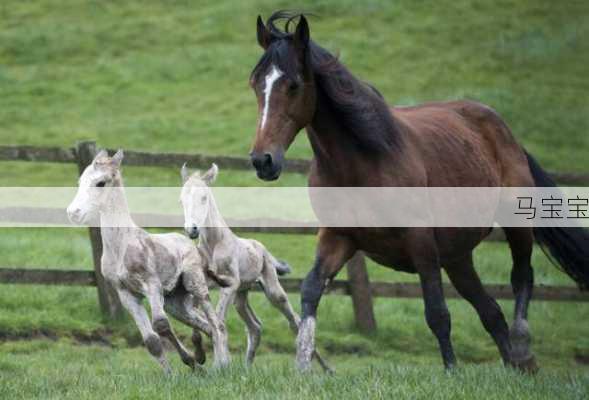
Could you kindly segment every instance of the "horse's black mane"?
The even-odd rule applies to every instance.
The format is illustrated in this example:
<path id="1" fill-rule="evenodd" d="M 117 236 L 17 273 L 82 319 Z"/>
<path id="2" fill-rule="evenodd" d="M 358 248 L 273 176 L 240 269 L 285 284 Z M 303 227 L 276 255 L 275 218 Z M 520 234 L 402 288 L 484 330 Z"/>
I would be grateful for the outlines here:
<path id="1" fill-rule="evenodd" d="M 329 101 L 332 110 L 343 127 L 351 136 L 359 149 L 372 153 L 380 153 L 400 148 L 400 140 L 397 125 L 390 112 L 387 104 L 378 91 L 370 85 L 363 82 L 354 77 L 342 63 L 333 55 L 311 40 L 308 47 L 307 59 L 315 78 L 316 85 Z M 252 71 L 252 78 L 256 79 L 274 63 L 290 80 L 301 80 L 297 75 L 298 63 L 294 47 L 289 45 L 293 39 L 293 34 L 289 29 L 296 19 L 304 14 L 285 11 L 277 11 L 268 18 L 266 25 L 272 36 L 271 42 L 266 51 Z M 275 21 L 286 20 L 284 30 L 276 28 Z"/>

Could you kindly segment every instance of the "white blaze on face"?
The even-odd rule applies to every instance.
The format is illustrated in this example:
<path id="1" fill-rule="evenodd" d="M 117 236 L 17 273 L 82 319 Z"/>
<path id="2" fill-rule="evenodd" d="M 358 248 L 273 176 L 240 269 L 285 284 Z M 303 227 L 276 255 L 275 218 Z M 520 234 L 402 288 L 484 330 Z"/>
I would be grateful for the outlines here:
<path id="1" fill-rule="evenodd" d="M 84 171 L 79 180 L 79 186 L 75 197 L 67 208 L 67 213 L 71 221 L 78 224 L 86 221 L 89 216 L 96 213 L 99 201 L 98 196 L 100 195 L 100 191 L 93 187 L 93 183 L 101 178 L 103 174 L 97 170 L 93 164 L 90 164 Z"/>
<path id="2" fill-rule="evenodd" d="M 264 106 L 262 115 L 261 126 L 262 130 L 264 128 L 267 118 L 269 110 L 270 98 L 274 83 L 283 75 L 282 71 L 274 65 L 272 65 L 272 68 L 269 74 L 265 77 L 264 100 Z"/>
<path id="3" fill-rule="evenodd" d="M 209 190 L 207 186 L 203 184 L 202 186 L 192 186 L 191 183 L 187 183 L 183 188 L 181 194 L 181 201 L 184 210 L 185 224 L 185 230 L 188 232 L 193 226 L 200 228 L 204 226 L 206 218 L 208 214 L 209 204 Z"/>

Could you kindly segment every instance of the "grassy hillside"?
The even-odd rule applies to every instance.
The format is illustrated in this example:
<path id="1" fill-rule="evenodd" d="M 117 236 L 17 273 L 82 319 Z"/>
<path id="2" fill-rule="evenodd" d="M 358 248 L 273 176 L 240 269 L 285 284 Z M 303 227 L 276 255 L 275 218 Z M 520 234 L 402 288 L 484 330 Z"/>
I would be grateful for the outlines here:
<path id="1" fill-rule="evenodd" d="M 261 52 L 255 41 L 255 18 L 259 13 L 266 17 L 275 9 L 293 5 L 284 1 L 176 1 L 125 2 L 80 0 L 23 2 L 7 0 L 0 5 L 0 144 L 70 145 L 77 139 L 94 138 L 103 146 L 164 151 L 186 151 L 220 154 L 246 155 L 254 133 L 257 103 L 246 81 Z M 509 123 L 518 138 L 549 168 L 565 170 L 589 170 L 589 162 L 585 156 L 589 143 L 589 87 L 586 70 L 589 59 L 589 4 L 580 0 L 557 4 L 548 0 L 529 2 L 505 0 L 490 3 L 449 0 L 429 2 L 374 0 L 366 2 L 325 0 L 297 2 L 299 7 L 319 15 L 311 20 L 312 37 L 330 50 L 340 52 L 341 58 L 358 76 L 373 83 L 392 104 L 414 104 L 425 101 L 464 98 L 478 99 L 497 109 Z M 290 151 L 291 156 L 308 157 L 311 152 L 303 134 Z M 27 181 L 23 168 L 13 168 L 13 174 Z"/>

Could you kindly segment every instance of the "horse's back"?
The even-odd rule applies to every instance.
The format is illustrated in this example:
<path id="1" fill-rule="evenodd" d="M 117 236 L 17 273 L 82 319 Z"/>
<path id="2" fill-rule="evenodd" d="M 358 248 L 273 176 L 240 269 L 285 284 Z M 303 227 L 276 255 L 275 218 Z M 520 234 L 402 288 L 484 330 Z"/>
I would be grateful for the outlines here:
<path id="1" fill-rule="evenodd" d="M 408 138 L 424 164 L 427 175 L 428 186 L 456 186 L 460 187 L 501 186 L 528 186 L 531 182 L 525 154 L 508 127 L 496 111 L 486 105 L 471 101 L 452 101 L 432 103 L 409 107 L 396 107 L 392 109 L 394 116 L 400 120 L 406 128 Z"/>

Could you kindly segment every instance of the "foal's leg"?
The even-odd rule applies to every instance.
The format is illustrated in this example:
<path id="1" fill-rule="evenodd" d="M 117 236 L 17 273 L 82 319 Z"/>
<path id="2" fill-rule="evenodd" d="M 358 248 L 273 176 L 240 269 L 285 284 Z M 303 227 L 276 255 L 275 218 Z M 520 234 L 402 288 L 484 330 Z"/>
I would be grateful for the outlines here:
<path id="1" fill-rule="evenodd" d="M 470 253 L 464 257 L 450 264 L 446 268 L 447 273 L 451 281 L 457 290 L 476 310 L 484 327 L 494 340 L 497 345 L 502 358 L 505 364 L 511 363 L 511 347 L 509 339 L 508 327 L 503 314 L 499 305 L 485 290 L 473 266 L 472 253 Z"/>
<path id="2" fill-rule="evenodd" d="M 427 324 L 437 338 L 439 345 L 445 368 L 450 369 L 454 367 L 456 361 L 450 337 L 451 325 L 450 315 L 444 298 L 438 252 L 433 229 L 429 228 L 413 228 L 409 230 L 407 244 L 414 266 L 419 276 L 422 289 L 425 306 L 425 315 Z"/>
<path id="3" fill-rule="evenodd" d="M 356 249 L 348 238 L 334 233 L 326 228 L 321 228 L 319 232 L 319 241 L 314 266 L 304 279 L 301 288 L 302 317 L 297 338 L 297 351 L 296 360 L 299 370 L 306 371 L 311 368 L 311 361 L 315 348 L 314 338 L 316 314 L 320 299 L 329 280 L 333 279 L 343 266 L 353 255 Z"/>
<path id="4" fill-rule="evenodd" d="M 214 365 L 220 367 L 228 365 L 230 361 L 227 339 L 225 332 L 225 325 L 218 317 L 210 300 L 206 280 L 202 271 L 197 268 L 190 270 L 186 268 L 189 272 L 183 273 L 183 284 L 187 291 L 192 294 L 194 303 L 201 306 L 210 328 L 214 352 Z"/>
<path id="5" fill-rule="evenodd" d="M 510 246 L 513 262 L 513 266 L 511 274 L 511 282 L 515 300 L 514 321 L 510 331 L 510 335 L 512 347 L 512 352 L 511 356 L 513 365 L 525 371 L 534 372 L 538 369 L 533 353 L 530 350 L 531 337 L 527 320 L 528 308 L 532 295 L 534 280 L 533 270 L 531 264 L 531 258 L 533 247 L 533 233 L 532 228 L 504 228 L 505 234 Z"/>
<path id="6" fill-rule="evenodd" d="M 261 323 L 251 308 L 248 299 L 248 291 L 238 291 L 235 300 L 235 306 L 239 315 L 246 325 L 248 338 L 246 356 L 246 363 L 249 367 L 253 362 L 256 351 L 260 343 L 261 333 Z"/>
<path id="7" fill-rule="evenodd" d="M 119 289 L 118 293 L 121 303 L 133 318 L 141 334 L 144 343 L 151 355 L 156 358 L 166 374 L 170 374 L 171 370 L 170 366 L 164 354 L 163 348 L 160 337 L 153 329 L 148 316 L 147 312 L 143 306 L 141 300 L 128 291 L 123 289 Z"/>
<path id="8" fill-rule="evenodd" d="M 148 288 L 147 295 L 148 301 L 150 305 L 152 313 L 152 321 L 153 327 L 158 334 L 171 342 L 179 354 L 183 362 L 188 366 L 193 369 L 195 368 L 195 360 L 189 352 L 179 340 L 174 333 L 164 310 L 164 298 L 160 285 L 152 285 Z"/>
<path id="9" fill-rule="evenodd" d="M 286 293 L 279 281 L 274 266 L 266 264 L 262 272 L 262 285 L 266 296 L 274 307 L 278 309 L 286 318 L 289 324 L 291 331 L 296 335 L 298 335 L 299 327 L 301 321 L 299 315 L 294 311 Z M 313 355 L 317 360 L 325 372 L 333 372 L 333 370 L 321 356 L 315 348 Z"/>
<path id="10" fill-rule="evenodd" d="M 165 310 L 176 319 L 193 328 L 192 337 L 192 342 L 195 348 L 194 358 L 198 364 L 204 364 L 206 360 L 206 355 L 202 341 L 201 331 L 211 337 L 211 329 L 208 323 L 197 311 L 191 294 L 183 291 L 166 297 L 164 305 Z"/>

